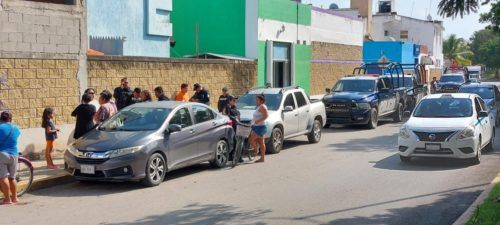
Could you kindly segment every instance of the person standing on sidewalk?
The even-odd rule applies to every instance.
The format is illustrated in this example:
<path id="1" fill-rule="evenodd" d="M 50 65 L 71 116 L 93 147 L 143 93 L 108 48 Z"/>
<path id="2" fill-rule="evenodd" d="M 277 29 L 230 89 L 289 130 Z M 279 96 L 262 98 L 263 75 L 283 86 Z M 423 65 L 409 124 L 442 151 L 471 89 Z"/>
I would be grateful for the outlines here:
<path id="1" fill-rule="evenodd" d="M 18 127 L 12 123 L 12 113 L 5 111 L 0 114 L 0 184 L 0 188 L 4 196 L 4 200 L 0 204 L 1 205 L 5 205 L 19 202 L 18 201 L 16 188 L 17 186 L 15 179 L 17 170 L 18 161 L 17 163 L 19 153 L 18 152 L 18 139 L 20 135 L 20 131 Z"/>
<path id="2" fill-rule="evenodd" d="M 150 102 L 152 101 L 152 97 L 150 92 L 147 90 L 143 90 L 140 95 L 141 102 Z"/>
<path id="3" fill-rule="evenodd" d="M 203 88 L 199 83 L 195 83 L 194 85 L 194 89 L 193 89 L 195 92 L 191 99 L 189 100 L 192 102 L 196 102 L 208 105 L 210 105 L 210 97 L 208 91 Z"/>
<path id="4" fill-rule="evenodd" d="M 54 145 L 55 140 L 58 138 L 58 134 L 56 133 L 60 132 L 60 129 L 57 129 L 53 120 L 55 116 L 55 110 L 52 108 L 46 108 L 43 113 L 42 120 L 42 127 L 45 131 L 46 142 L 45 159 L 46 157 L 47 167 L 50 169 L 58 169 L 59 167 L 55 165 L 54 164 L 52 159 L 51 152 L 53 151 Z"/>
<path id="5" fill-rule="evenodd" d="M 227 106 L 228 104 L 228 97 L 230 96 L 228 92 L 228 88 L 227 87 L 223 87 L 222 90 L 222 95 L 219 96 L 218 103 L 218 109 L 221 114 Z"/>
<path id="6" fill-rule="evenodd" d="M 103 122 L 118 112 L 115 106 L 111 101 L 112 96 L 110 92 L 106 90 L 100 94 L 99 103 L 100 103 L 100 107 L 96 114 L 95 113 L 94 120 L 95 120 L 97 124 L 99 124 Z"/>
<path id="7" fill-rule="evenodd" d="M 141 88 L 136 87 L 133 92 L 134 93 L 132 93 L 131 104 L 135 104 L 143 101 L 141 99 L 140 96 L 141 92 L 142 92 Z"/>
<path id="8" fill-rule="evenodd" d="M 74 136 L 73 134 L 74 139 L 77 139 L 81 137 L 88 132 L 94 128 L 94 121 L 93 119 L 96 112 L 96 108 L 93 105 L 89 104 L 91 100 L 91 96 L 85 93 L 82 97 L 82 101 L 83 103 L 78 106 L 72 113 L 71 116 L 76 117 L 76 122 Z"/>
<path id="9" fill-rule="evenodd" d="M 113 96 L 115 98 L 117 109 L 120 110 L 132 104 L 132 91 L 129 86 L 129 83 L 127 78 L 122 78 L 121 81 L 121 86 L 115 88 Z"/>
<path id="10" fill-rule="evenodd" d="M 267 107 L 265 104 L 266 100 L 265 101 L 265 97 L 262 93 L 261 95 L 257 95 L 256 99 L 256 103 L 257 107 L 253 115 L 252 124 L 253 122 L 252 128 L 251 126 L 252 131 L 250 135 L 249 141 L 253 148 L 255 155 L 260 147 L 261 158 L 257 162 L 264 162 L 265 155 L 266 149 L 264 138 L 264 136 L 267 132 L 266 120 L 269 114 Z"/>
<path id="11" fill-rule="evenodd" d="M 177 93 L 175 97 L 175 101 L 189 102 L 189 98 L 187 94 L 189 85 L 185 83 L 184 83 L 182 84 L 181 85 L 181 90 Z"/>
<path id="12" fill-rule="evenodd" d="M 154 89 L 155 95 L 157 97 L 158 101 L 169 101 L 169 99 L 165 94 L 163 88 L 160 86 L 159 86 Z"/>
<path id="13" fill-rule="evenodd" d="M 93 105 L 96 109 L 99 109 L 100 105 L 98 100 L 95 97 L 96 93 L 95 89 L 91 88 L 89 88 L 85 90 L 84 94 L 87 94 L 91 96 L 91 100 L 89 104 Z"/>

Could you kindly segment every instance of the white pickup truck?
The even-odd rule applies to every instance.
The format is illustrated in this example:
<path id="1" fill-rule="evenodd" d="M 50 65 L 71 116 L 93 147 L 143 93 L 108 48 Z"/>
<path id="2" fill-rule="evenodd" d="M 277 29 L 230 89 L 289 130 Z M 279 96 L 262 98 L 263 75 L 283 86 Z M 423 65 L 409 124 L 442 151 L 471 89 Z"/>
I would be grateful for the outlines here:
<path id="1" fill-rule="evenodd" d="M 321 137 L 321 131 L 326 122 L 326 116 L 324 104 L 320 101 L 311 100 L 304 90 L 298 87 L 289 87 L 285 88 L 256 88 L 249 91 L 245 94 L 239 97 L 237 103 L 237 107 L 241 114 L 240 117 L 240 122 L 248 123 L 252 120 L 253 114 L 256 108 L 256 96 L 262 94 L 265 96 L 267 105 L 269 112 L 269 116 L 266 123 L 268 130 L 265 136 L 267 152 L 272 154 L 279 153 L 283 146 L 283 141 L 287 139 L 303 135 L 307 135 L 308 139 L 310 143 L 316 143 L 320 141 Z"/>

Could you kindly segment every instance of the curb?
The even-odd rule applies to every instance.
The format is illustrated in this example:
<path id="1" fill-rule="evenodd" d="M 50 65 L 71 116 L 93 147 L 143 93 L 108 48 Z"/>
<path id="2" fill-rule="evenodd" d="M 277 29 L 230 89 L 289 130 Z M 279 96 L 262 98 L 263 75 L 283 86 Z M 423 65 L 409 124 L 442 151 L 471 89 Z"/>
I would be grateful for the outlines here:
<path id="1" fill-rule="evenodd" d="M 500 183 L 500 173 L 497 174 L 497 175 L 488 186 L 478 197 L 467 209 L 453 224 L 454 225 L 465 225 L 470 219 L 473 216 L 476 209 L 479 205 L 481 205 L 488 196 L 492 190 L 494 186 L 498 183 Z"/>
<path id="2" fill-rule="evenodd" d="M 37 190 L 53 186 L 64 184 L 74 180 L 73 179 L 71 175 L 66 172 L 53 176 L 36 180 L 33 181 L 32 186 L 29 191 L 28 193 Z"/>

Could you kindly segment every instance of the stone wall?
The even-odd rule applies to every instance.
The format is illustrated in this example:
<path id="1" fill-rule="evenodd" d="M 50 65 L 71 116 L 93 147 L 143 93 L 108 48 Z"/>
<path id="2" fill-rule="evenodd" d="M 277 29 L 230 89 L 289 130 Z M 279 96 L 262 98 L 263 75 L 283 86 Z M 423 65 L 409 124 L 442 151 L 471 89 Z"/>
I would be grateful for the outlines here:
<path id="1" fill-rule="evenodd" d="M 331 88 L 339 78 L 341 78 L 352 73 L 353 69 L 362 63 L 362 46 L 344 45 L 319 42 L 312 42 L 311 59 L 311 95 L 315 95 L 324 94 L 326 88 Z"/>
<path id="2" fill-rule="evenodd" d="M 11 0 L 2 0 L 0 3 L 0 57 L 5 57 L 14 53 L 16 54 L 23 53 L 29 55 L 36 53 L 65 54 L 78 54 L 85 40 L 81 38 L 87 36 L 81 34 L 85 32 L 86 21 L 84 11 L 80 1 L 75 5 L 68 5 L 29 1 Z"/>
<path id="3" fill-rule="evenodd" d="M 256 86 L 257 72 L 256 62 L 250 61 L 184 59 L 172 59 L 129 57 L 119 57 L 105 56 L 103 57 L 89 57 L 88 62 L 88 84 L 99 92 L 106 89 L 112 91 L 115 87 L 119 86 L 121 78 L 127 77 L 131 87 L 139 87 L 144 90 L 149 90 L 153 95 L 153 89 L 157 86 L 162 86 L 166 92 L 168 97 L 170 97 L 179 90 L 182 83 L 188 83 L 191 90 L 193 83 L 199 83 L 210 91 L 212 107 L 215 107 L 222 88 L 226 85 L 232 94 L 237 95 L 241 95 L 250 88 Z"/>
<path id="4" fill-rule="evenodd" d="M 41 126 L 41 118 L 44 108 L 49 107 L 53 107 L 56 112 L 56 123 L 63 124 L 73 123 L 74 121 L 70 114 L 79 101 L 78 82 L 76 76 L 78 68 L 78 60 L 26 59 L 0 59 L 0 73 L 6 82 L 0 86 L 0 100 L 2 101 L 4 109 L 9 109 L 14 116 L 14 123 L 18 124 L 21 128 L 35 128 Z"/>

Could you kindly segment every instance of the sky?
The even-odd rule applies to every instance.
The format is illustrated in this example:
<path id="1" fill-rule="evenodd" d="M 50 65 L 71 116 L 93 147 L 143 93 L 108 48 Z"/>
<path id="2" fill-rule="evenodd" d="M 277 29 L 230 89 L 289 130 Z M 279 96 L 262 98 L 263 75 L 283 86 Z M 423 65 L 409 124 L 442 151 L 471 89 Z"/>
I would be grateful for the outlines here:
<path id="1" fill-rule="evenodd" d="M 445 28 L 445 36 L 449 36 L 451 34 L 456 34 L 457 36 L 468 40 L 475 31 L 482 29 L 487 25 L 479 22 L 479 13 L 488 12 L 492 6 L 490 5 L 481 6 L 479 12 L 466 15 L 462 18 L 459 17 L 454 19 L 450 18 L 443 18 L 437 15 L 438 6 L 439 0 L 396 0 L 396 10 L 399 15 L 410 16 L 421 19 L 426 19 L 428 14 L 430 13 L 434 20 L 442 20 Z M 340 8 L 348 8 L 350 5 L 350 0 L 302 0 L 303 3 L 312 3 L 314 6 L 326 8 L 332 3 L 338 4 Z M 374 13 L 378 8 L 378 0 L 373 0 L 373 7 Z"/>

